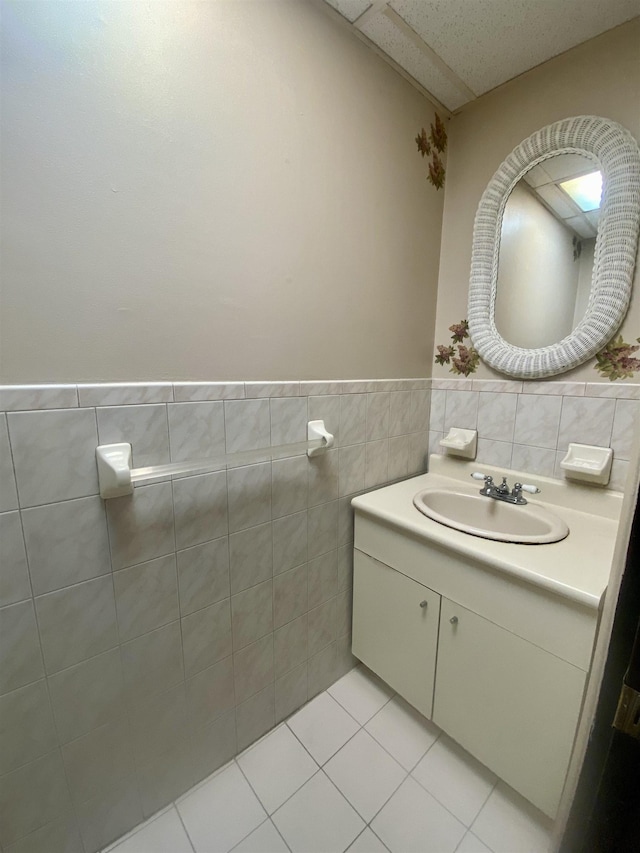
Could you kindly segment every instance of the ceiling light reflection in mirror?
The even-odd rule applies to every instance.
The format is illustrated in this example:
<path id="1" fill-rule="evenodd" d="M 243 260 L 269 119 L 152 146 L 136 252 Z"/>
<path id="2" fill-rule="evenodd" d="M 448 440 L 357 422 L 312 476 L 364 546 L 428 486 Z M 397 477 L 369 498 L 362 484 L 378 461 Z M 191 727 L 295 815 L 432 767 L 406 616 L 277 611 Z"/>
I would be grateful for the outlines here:
<path id="1" fill-rule="evenodd" d="M 512 345 L 528 349 L 544 347 L 557 343 L 569 335 L 585 315 L 591 289 L 594 251 L 600 212 L 599 208 L 602 191 L 602 177 L 595 160 L 580 154 L 562 153 L 543 161 L 529 170 L 515 186 L 505 206 L 502 222 L 495 305 L 495 326 L 502 338 Z"/>

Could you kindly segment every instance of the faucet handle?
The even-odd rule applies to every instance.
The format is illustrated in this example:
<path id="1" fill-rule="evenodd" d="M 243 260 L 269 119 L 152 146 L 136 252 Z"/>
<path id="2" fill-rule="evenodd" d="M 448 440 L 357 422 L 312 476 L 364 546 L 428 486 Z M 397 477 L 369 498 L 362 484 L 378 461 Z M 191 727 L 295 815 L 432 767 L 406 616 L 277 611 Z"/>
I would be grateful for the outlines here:
<path id="1" fill-rule="evenodd" d="M 535 494 L 542 492 L 537 486 L 529 484 L 516 484 L 517 487 L 519 485 L 521 491 L 524 491 L 528 493 Z"/>
<path id="2" fill-rule="evenodd" d="M 470 476 L 474 479 L 478 480 L 482 480 L 484 481 L 491 480 L 492 482 L 492 477 L 489 476 L 479 472 L 473 472 Z"/>

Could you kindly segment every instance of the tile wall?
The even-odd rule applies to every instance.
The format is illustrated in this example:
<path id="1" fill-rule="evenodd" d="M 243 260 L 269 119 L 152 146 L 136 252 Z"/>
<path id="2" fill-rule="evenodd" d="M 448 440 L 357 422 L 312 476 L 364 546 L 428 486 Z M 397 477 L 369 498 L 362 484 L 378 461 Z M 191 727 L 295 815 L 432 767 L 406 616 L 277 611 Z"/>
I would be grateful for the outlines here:
<path id="1" fill-rule="evenodd" d="M 570 442 L 613 447 L 614 457 L 609 488 L 623 492 L 628 469 L 632 441 L 640 426 L 640 384 L 585 383 L 554 381 L 536 381 L 432 379 L 430 426 L 430 453 L 442 452 L 438 442 L 452 426 L 478 430 L 477 462 L 550 477 L 564 478 L 559 462 L 565 456 Z"/>
<path id="2" fill-rule="evenodd" d="M 351 668 L 350 627 L 353 530 L 349 498 L 364 490 L 424 470 L 428 442 L 429 394 L 427 379 L 378 382 L 78 385 L 0 389 L 0 525 L 2 570 L 0 592 L 0 840 L 2 853 L 92 853 L 188 789 Z M 94 450 L 98 443 L 131 442 L 135 467 L 304 440 L 307 420 L 321 418 L 336 437 L 336 447 L 315 460 L 302 456 L 140 486 L 133 495 L 104 503 L 98 495 Z"/>
<path id="3" fill-rule="evenodd" d="M 424 470 L 427 447 L 438 453 L 438 440 L 450 426 L 479 429 L 477 461 L 549 476 L 562 476 L 558 463 L 570 441 L 613 446 L 615 455 L 611 488 L 622 489 L 640 408 L 640 385 L 438 379 L 364 382 L 216 383 L 39 386 L 0 389 L 0 768 L 0 842 L 2 853 L 92 853 L 184 792 L 348 670 L 354 663 L 350 650 L 352 517 L 348 506 L 354 494 Z M 94 453 L 97 443 L 131 441 L 136 467 L 305 440 L 307 419 L 323 418 L 337 446 L 316 460 L 300 456 L 138 487 L 133 496 L 103 502 L 98 495 Z"/>

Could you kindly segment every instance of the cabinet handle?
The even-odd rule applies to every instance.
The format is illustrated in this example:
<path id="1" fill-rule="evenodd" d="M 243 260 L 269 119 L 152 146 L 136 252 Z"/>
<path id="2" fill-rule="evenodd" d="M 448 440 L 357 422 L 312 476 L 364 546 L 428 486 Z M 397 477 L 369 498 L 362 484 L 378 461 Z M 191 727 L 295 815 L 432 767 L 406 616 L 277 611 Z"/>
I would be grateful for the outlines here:
<path id="1" fill-rule="evenodd" d="M 424 609 L 426 609 L 428 605 L 428 601 L 426 600 L 422 600 L 424 601 L 421 601 L 419 606 Z"/>
<path id="2" fill-rule="evenodd" d="M 458 622 L 459 621 L 457 616 L 452 616 L 449 621 L 452 625 L 456 625 Z"/>

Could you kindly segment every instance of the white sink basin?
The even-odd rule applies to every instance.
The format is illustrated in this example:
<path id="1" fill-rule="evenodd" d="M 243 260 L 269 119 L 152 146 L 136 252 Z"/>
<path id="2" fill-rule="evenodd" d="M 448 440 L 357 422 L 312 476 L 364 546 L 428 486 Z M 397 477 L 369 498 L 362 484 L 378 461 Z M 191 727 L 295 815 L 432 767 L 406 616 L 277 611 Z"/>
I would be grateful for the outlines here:
<path id="1" fill-rule="evenodd" d="M 424 490 L 415 495 L 413 501 L 416 508 L 426 516 L 439 523 L 474 536 L 500 541 L 524 544 L 544 544 L 560 541 L 568 535 L 569 529 L 565 522 L 552 512 L 537 504 L 515 505 L 477 494 L 433 488 Z"/>

